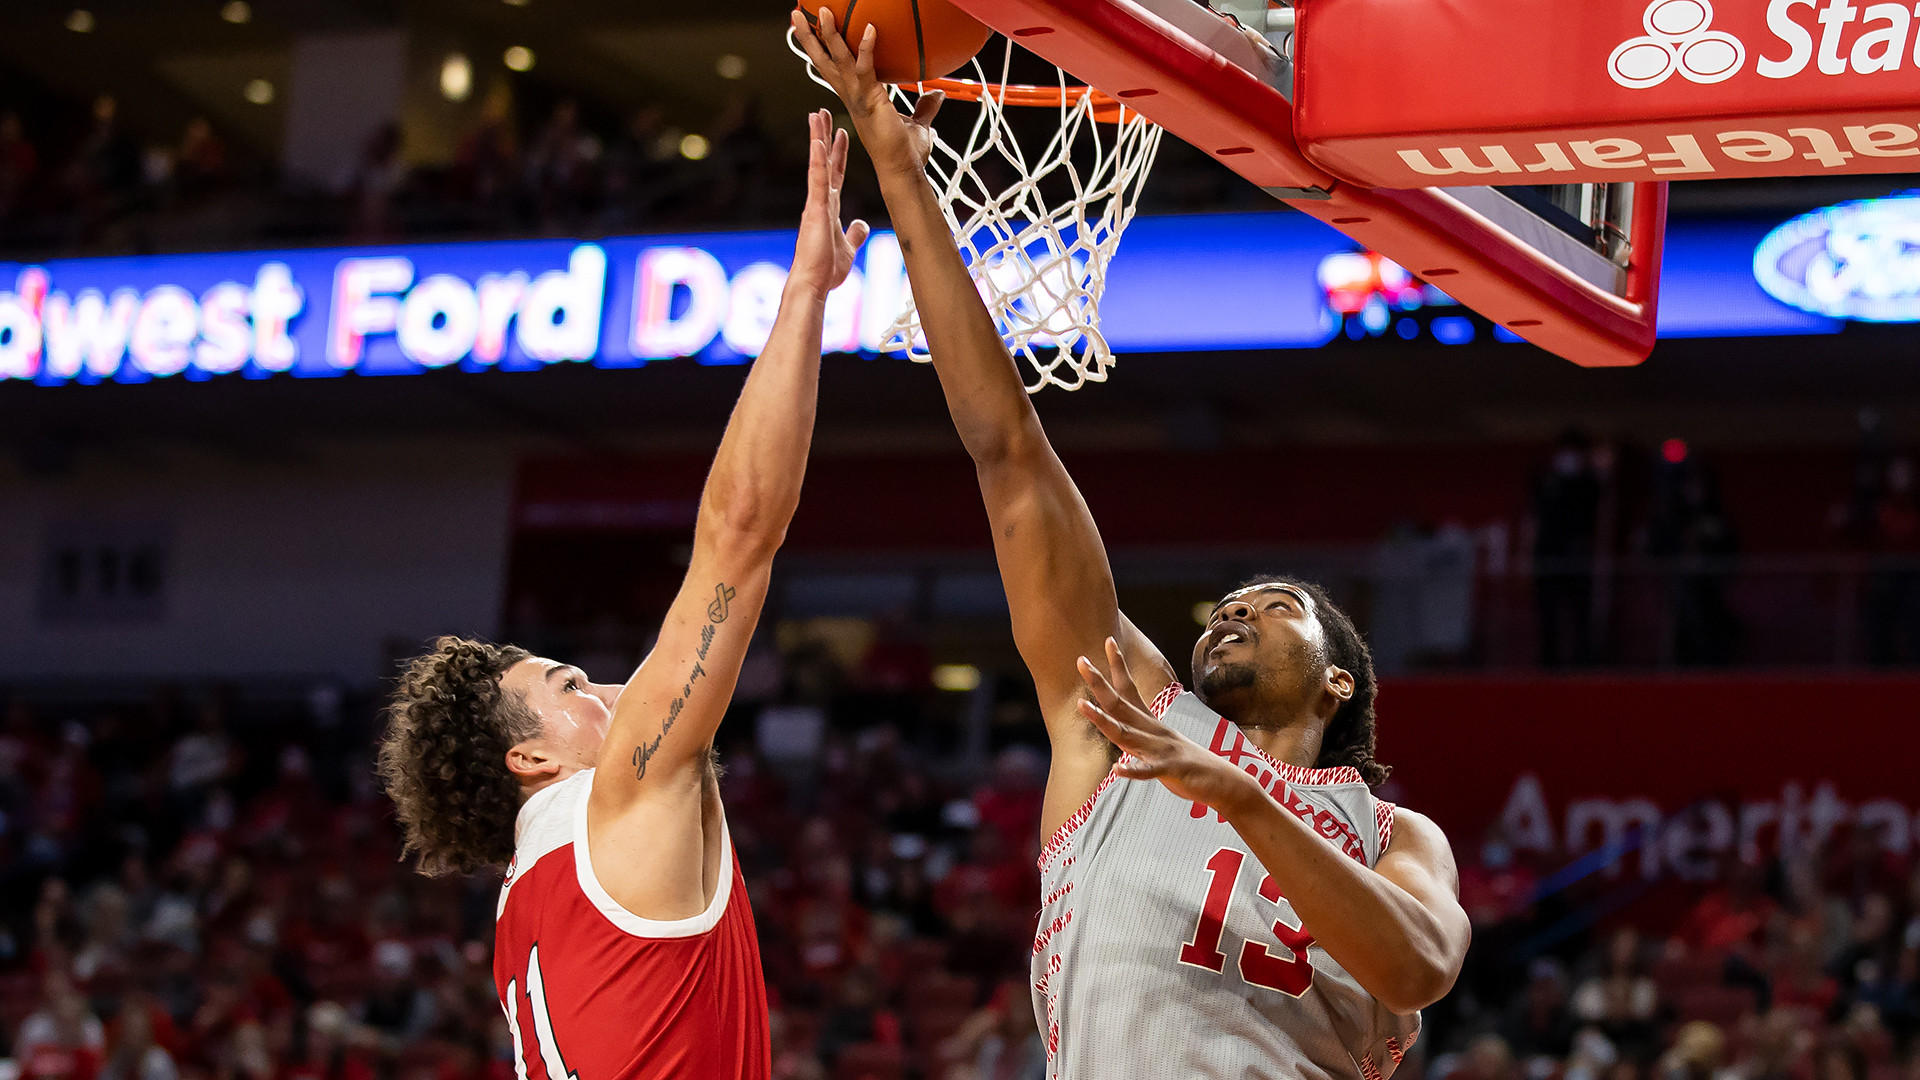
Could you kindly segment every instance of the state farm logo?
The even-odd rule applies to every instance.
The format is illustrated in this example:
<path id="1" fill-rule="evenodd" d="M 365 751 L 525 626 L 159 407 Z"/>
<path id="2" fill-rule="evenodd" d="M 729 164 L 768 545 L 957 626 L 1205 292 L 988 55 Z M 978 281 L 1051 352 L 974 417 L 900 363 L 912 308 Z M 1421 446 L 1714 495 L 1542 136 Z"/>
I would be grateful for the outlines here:
<path id="1" fill-rule="evenodd" d="M 1630 89 L 1645 89 L 1663 84 L 1675 73 L 1698 85 L 1722 82 L 1737 73 L 1745 62 L 1745 47 L 1731 34 L 1710 29 L 1714 11 L 1708 0 L 1653 0 L 1644 13 L 1643 24 L 1647 33 L 1621 43 L 1609 56 L 1609 73 L 1615 82 Z"/>

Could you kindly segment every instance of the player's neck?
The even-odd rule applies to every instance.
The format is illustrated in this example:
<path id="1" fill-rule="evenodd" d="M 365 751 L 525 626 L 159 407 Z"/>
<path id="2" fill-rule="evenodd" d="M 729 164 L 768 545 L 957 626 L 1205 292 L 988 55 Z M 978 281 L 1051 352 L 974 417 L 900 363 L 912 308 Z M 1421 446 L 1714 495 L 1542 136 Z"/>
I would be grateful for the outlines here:
<path id="1" fill-rule="evenodd" d="M 520 780 L 520 802 L 522 806 L 537 793 L 565 780 L 582 770 L 577 767 L 564 766 L 554 772 L 542 774 L 537 779 L 523 776 Z"/>
<path id="2" fill-rule="evenodd" d="M 1324 720 L 1311 716 L 1282 721 L 1263 716 L 1233 717 L 1253 744 L 1270 757 L 1284 763 L 1310 768 L 1315 766 L 1318 760 L 1326 725 Z"/>

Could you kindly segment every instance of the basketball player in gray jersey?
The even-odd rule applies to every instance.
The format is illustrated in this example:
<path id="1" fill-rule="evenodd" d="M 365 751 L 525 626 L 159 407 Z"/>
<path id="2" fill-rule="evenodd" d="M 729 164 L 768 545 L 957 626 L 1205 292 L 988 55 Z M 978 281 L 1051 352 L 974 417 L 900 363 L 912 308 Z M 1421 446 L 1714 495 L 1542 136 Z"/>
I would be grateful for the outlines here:
<path id="1" fill-rule="evenodd" d="M 1373 760 L 1373 677 L 1366 647 L 1349 620 L 1315 586 L 1275 576 L 1231 591 L 1215 606 L 1191 657 L 1194 692 L 1184 691 L 1164 656 L 1120 613 L 1103 543 L 1079 492 L 1049 445 L 1014 365 L 957 252 L 924 171 L 939 94 L 923 95 L 911 117 L 898 114 L 872 73 L 872 32 L 851 49 L 823 9 L 816 32 L 797 11 L 793 25 L 814 66 L 838 91 L 877 169 L 951 415 L 977 469 L 1019 649 L 1034 678 L 1054 752 L 1044 802 L 1043 906 L 1032 954 L 1034 1004 L 1049 1053 L 1049 1076 L 1069 1080 L 1164 1077 L 1382 1080 L 1418 1036 L 1418 1010 L 1442 997 L 1457 976 L 1470 935 L 1447 842 L 1430 820 L 1372 797 L 1386 770 Z"/>

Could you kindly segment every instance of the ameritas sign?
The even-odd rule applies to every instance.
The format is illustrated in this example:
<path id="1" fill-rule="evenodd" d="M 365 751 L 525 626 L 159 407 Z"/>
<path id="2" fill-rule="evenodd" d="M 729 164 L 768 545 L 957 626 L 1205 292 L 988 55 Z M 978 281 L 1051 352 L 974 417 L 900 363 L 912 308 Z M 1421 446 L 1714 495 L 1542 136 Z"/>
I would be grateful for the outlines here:
<path id="1" fill-rule="evenodd" d="M 1452 0 L 1443 4 L 1407 4 L 1389 0 L 1306 0 L 1296 39 L 1296 134 L 1308 158 L 1337 175 L 1371 186 L 1392 188 L 1645 181 L 1920 171 L 1920 10 L 1909 0 L 1592 0 L 1544 6 L 1536 0 Z"/>

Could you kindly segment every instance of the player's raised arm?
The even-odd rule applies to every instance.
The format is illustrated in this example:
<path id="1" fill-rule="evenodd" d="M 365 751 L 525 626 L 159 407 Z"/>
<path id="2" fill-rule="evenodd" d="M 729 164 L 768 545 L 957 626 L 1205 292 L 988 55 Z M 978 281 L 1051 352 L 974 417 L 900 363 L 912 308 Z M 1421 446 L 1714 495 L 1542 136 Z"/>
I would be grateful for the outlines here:
<path id="1" fill-rule="evenodd" d="M 793 265 L 769 340 L 745 382 L 703 490 L 687 576 L 666 617 L 654 649 L 619 693 L 592 794 L 596 805 L 617 808 L 658 788 L 697 789 L 717 726 L 726 709 L 767 592 L 771 564 L 797 505 L 814 424 L 825 296 L 844 279 L 868 229 L 858 220 L 843 233 L 839 221 L 839 198 L 848 148 L 846 132 L 834 130 L 825 111 L 812 115 L 807 204 L 801 222 Z"/>
<path id="2" fill-rule="evenodd" d="M 905 261 L 929 349 L 958 433 L 976 465 L 1018 647 L 1034 678 L 1056 754 L 1044 818 L 1049 829 L 1079 805 L 1109 768 L 1107 745 L 1073 709 L 1081 690 L 1074 661 L 1111 635 L 1127 637 L 1144 679 L 1140 691 L 1150 698 L 1174 678 L 1170 669 L 1120 614 L 1104 544 L 1079 492 L 1046 438 L 1017 369 L 969 276 L 923 169 L 931 142 L 930 122 L 943 100 L 938 92 L 922 95 L 913 117 L 900 115 L 872 71 L 873 30 L 853 52 L 824 8 L 816 32 L 797 10 L 793 16 L 795 31 L 816 69 L 839 92 L 874 163 Z"/>

